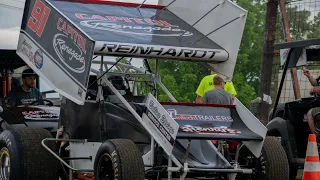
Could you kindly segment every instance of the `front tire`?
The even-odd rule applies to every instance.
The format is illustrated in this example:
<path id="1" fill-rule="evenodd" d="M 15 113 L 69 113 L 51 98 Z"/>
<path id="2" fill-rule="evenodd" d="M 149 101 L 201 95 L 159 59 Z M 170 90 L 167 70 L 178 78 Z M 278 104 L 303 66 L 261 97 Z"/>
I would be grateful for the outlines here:
<path id="1" fill-rule="evenodd" d="M 113 139 L 105 142 L 101 145 L 96 155 L 94 166 L 94 180 L 113 180 L 115 179 L 120 180 L 144 180 L 145 178 L 144 170 L 144 166 L 141 153 L 136 145 L 132 141 L 124 139 Z"/>
<path id="2" fill-rule="evenodd" d="M 34 180 L 39 179 L 54 180 L 58 180 L 58 163 L 56 159 L 41 145 L 41 141 L 46 138 L 50 138 L 52 137 L 49 131 L 41 128 L 25 127 L 21 127 L 19 128 L 13 128 L 9 130 L 4 130 L 0 135 L 0 179 L 19 180 Z M 50 142 L 49 147 L 54 150 L 55 146 L 55 142 Z"/>

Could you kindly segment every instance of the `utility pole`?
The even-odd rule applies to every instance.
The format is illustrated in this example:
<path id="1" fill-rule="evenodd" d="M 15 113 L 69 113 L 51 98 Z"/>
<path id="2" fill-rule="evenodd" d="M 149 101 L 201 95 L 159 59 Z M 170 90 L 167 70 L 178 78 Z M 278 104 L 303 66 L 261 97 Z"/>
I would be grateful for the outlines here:
<path id="1" fill-rule="evenodd" d="M 260 84 L 260 88 L 259 97 L 261 97 L 262 101 L 259 106 L 258 117 L 262 122 L 266 122 L 268 118 L 269 108 L 270 106 L 268 102 L 264 101 L 263 102 L 264 96 L 270 96 L 270 92 L 272 71 L 273 57 L 274 53 L 274 49 L 273 44 L 274 46 L 276 28 L 277 18 L 277 10 L 279 2 L 278 0 L 268 0 L 267 4 L 267 8 L 265 26 L 264 38 L 263 55 L 261 66 Z"/>
<path id="2" fill-rule="evenodd" d="M 286 0 L 279 0 L 280 2 L 280 10 L 282 17 L 283 30 L 285 41 L 289 42 L 291 41 L 290 32 L 289 22 L 288 17 L 286 12 L 285 1 Z M 295 99 L 299 99 L 301 98 L 301 94 L 299 84 L 297 72 L 297 69 L 295 68 L 291 68 L 290 71 L 291 71 L 292 81 L 295 98 Z"/>

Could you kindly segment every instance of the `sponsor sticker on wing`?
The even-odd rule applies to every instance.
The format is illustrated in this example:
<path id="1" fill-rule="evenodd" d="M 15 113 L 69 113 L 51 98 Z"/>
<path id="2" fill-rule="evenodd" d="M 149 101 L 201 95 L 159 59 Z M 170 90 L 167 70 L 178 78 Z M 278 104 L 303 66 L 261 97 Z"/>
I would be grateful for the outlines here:
<path id="1" fill-rule="evenodd" d="M 186 125 L 182 125 L 184 126 L 180 126 L 180 131 L 186 133 L 206 134 L 226 135 L 234 135 L 241 134 L 241 131 L 238 131 L 238 130 L 223 126 L 217 127 L 204 127 L 198 126 Z"/>
<path id="2" fill-rule="evenodd" d="M 155 99 L 153 95 L 149 94 L 146 103 L 146 109 L 142 117 L 143 122 L 150 131 L 152 136 L 156 141 L 164 150 L 169 156 L 172 152 L 173 147 L 179 128 L 179 126 L 175 120 L 171 118 L 167 111 L 163 108 L 161 104 Z"/>
<path id="3" fill-rule="evenodd" d="M 56 112 L 47 110 L 38 110 L 34 111 L 23 111 L 22 114 L 23 114 L 25 119 L 32 120 L 36 120 L 53 119 L 58 119 L 60 114 L 58 113 L 60 112 Z"/>
<path id="4" fill-rule="evenodd" d="M 80 25 L 90 28 L 105 31 L 122 33 L 139 35 L 166 36 L 191 36 L 194 34 L 175 25 L 173 25 L 164 20 L 154 20 L 146 18 L 147 19 L 143 19 L 139 17 L 126 17 L 110 16 L 92 15 L 76 13 L 75 16 L 80 20 Z"/>

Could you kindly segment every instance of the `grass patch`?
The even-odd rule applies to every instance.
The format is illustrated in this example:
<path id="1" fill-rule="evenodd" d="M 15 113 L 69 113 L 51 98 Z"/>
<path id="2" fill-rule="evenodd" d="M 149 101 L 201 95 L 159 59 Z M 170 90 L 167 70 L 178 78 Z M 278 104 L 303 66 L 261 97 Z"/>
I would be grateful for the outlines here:
<path id="1" fill-rule="evenodd" d="M 299 169 L 297 175 L 296 180 L 302 180 L 303 170 L 304 169 Z"/>

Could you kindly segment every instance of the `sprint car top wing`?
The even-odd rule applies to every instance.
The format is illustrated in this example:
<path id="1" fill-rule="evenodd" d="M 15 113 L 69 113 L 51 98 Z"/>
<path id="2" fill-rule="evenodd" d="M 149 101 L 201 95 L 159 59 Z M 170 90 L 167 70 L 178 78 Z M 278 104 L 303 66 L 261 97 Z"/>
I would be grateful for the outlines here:
<path id="1" fill-rule="evenodd" d="M 166 10 L 161 10 L 163 6 L 155 6 L 152 8 L 140 8 L 122 5 L 106 4 L 87 4 L 64 1 L 57 1 L 51 0 L 50 2 L 56 7 L 74 23 L 96 41 L 94 52 L 98 54 L 109 54 L 123 56 L 135 56 L 174 59 L 182 60 L 213 61 L 223 62 L 228 60 L 228 52 L 223 48 L 210 39 L 206 37 L 201 33 L 182 20 L 170 11 Z M 57 24 L 58 28 L 64 28 L 63 22 Z"/>
<path id="2" fill-rule="evenodd" d="M 186 1 L 175 0 L 168 4 L 164 1 L 160 1 L 164 5 L 146 5 L 100 0 L 26 0 L 22 21 L 18 45 L 17 54 L 53 88 L 59 93 L 78 104 L 84 103 L 93 54 L 120 56 L 129 56 L 203 62 L 209 63 L 214 70 L 230 79 L 232 78 L 233 72 L 246 18 L 246 11 L 227 0 L 219 2 L 215 1 L 205 4 L 206 0 L 196 0 L 201 9 L 190 6 Z"/>

